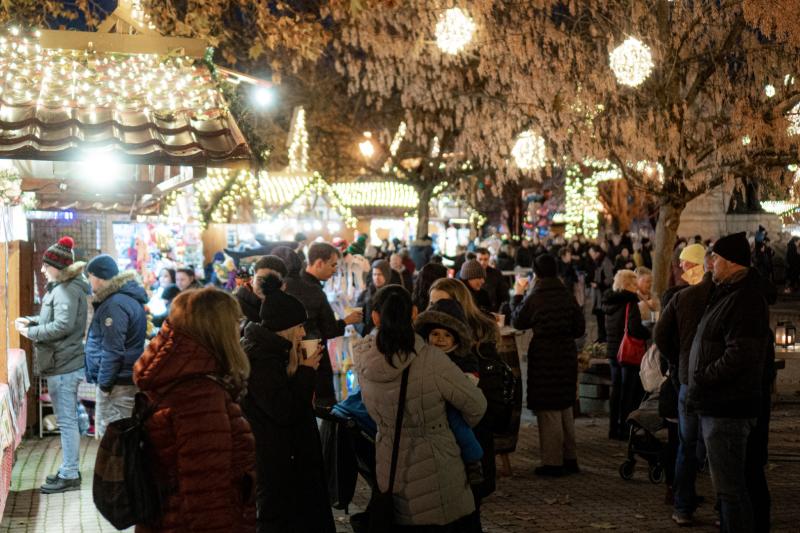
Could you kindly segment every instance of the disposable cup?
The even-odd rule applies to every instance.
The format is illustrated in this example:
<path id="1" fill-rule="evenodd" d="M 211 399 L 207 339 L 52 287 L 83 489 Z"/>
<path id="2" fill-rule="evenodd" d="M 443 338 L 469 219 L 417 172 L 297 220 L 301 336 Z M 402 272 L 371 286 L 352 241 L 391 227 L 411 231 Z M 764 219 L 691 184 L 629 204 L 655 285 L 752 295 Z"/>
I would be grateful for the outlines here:
<path id="1" fill-rule="evenodd" d="M 496 313 L 492 313 L 494 317 L 499 328 L 503 328 L 505 326 L 505 322 L 506 316 L 503 314 Z"/>
<path id="2" fill-rule="evenodd" d="M 320 343 L 320 339 L 310 339 L 301 341 L 301 345 L 304 353 L 304 357 L 306 358 L 310 355 L 316 353 L 317 348 Z"/>

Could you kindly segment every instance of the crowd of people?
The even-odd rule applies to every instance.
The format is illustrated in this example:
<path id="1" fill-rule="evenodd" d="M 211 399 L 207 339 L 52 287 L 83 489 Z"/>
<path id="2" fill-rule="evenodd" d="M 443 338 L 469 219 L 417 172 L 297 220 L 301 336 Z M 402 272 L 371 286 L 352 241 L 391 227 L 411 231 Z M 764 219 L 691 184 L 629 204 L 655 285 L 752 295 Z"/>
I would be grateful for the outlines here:
<path id="1" fill-rule="evenodd" d="M 688 526 L 701 499 L 694 489 L 700 443 L 704 443 L 724 532 L 769 530 L 769 494 L 764 476 L 769 415 L 769 385 L 774 375 L 768 304 L 775 299 L 773 263 L 764 261 L 766 234 L 759 231 L 751 243 L 743 232 L 710 241 L 680 239 L 674 248 L 669 288 L 659 300 L 652 295 L 652 241 L 637 234 L 615 235 L 591 242 L 583 238 L 523 239 L 518 246 L 492 239 L 448 257 L 436 253 L 431 238 L 369 246 L 364 235 L 349 245 L 340 239 L 307 246 L 277 245 L 240 272 L 231 294 L 212 282 L 204 287 L 191 267 L 159 270 L 155 286 L 144 288 L 133 271 L 120 272 L 113 257 L 101 254 L 85 264 L 74 261 L 73 242 L 67 236 L 45 251 L 43 272 L 49 282 L 39 316 L 17 319 L 17 329 L 36 344 L 38 374 L 46 377 L 61 431 L 63 463 L 41 488 L 45 494 L 80 489 L 77 389 L 83 379 L 97 386 L 95 433 L 100 438 L 110 422 L 132 415 L 136 391 L 143 391 L 157 408 L 146 424 L 155 450 L 149 467 L 169 491 L 159 523 L 140 525 L 141 531 L 203 531 L 335 532 L 317 417 L 337 406 L 328 341 L 346 334 L 358 335 L 352 354 L 360 390 L 353 396 L 370 421 L 374 438 L 374 492 L 392 492 L 396 523 L 423 531 L 480 532 L 480 502 L 495 491 L 494 432 L 503 411 L 482 374 L 487 361 L 499 361 L 497 347 L 505 317 L 514 329 L 534 331 L 527 353 L 527 406 L 537 417 L 541 463 L 533 473 L 550 477 L 580 474 L 573 416 L 577 390 L 578 354 L 588 336 L 587 314 L 595 319 L 596 342 L 605 344 L 612 379 L 608 438 L 627 440 L 630 434 L 629 416 L 645 397 L 638 365 L 617 357 L 628 342 L 654 343 L 661 355 L 663 375 L 658 408 L 669 427 L 667 482 L 675 523 Z M 787 291 L 799 274 L 796 237 L 787 243 Z M 341 301 L 331 303 L 331 288 Z"/>

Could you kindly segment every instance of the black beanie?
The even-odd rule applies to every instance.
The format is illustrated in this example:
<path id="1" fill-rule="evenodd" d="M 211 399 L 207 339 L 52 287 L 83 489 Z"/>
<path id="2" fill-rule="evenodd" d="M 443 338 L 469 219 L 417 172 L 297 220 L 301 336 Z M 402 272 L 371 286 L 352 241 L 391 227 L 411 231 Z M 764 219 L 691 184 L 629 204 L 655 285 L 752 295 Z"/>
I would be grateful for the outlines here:
<path id="1" fill-rule="evenodd" d="M 533 269 L 537 277 L 542 278 L 553 278 L 557 276 L 557 263 L 555 258 L 549 254 L 542 254 L 535 259 L 534 262 Z"/>
<path id="2" fill-rule="evenodd" d="M 750 267 L 751 263 L 751 256 L 750 245 L 745 232 L 739 232 L 722 237 L 715 242 L 711 251 L 724 259 L 745 267 Z"/>
<path id="3" fill-rule="evenodd" d="M 268 275 L 262 283 L 261 288 L 265 297 L 260 309 L 260 317 L 262 321 L 262 325 L 271 331 L 276 332 L 283 331 L 305 323 L 307 319 L 307 313 L 305 308 L 299 300 L 281 290 L 282 282 L 277 276 Z"/>
<path id="4" fill-rule="evenodd" d="M 272 249 L 271 252 L 272 256 L 278 257 L 284 262 L 288 275 L 295 275 L 299 273 L 302 268 L 302 261 L 296 252 L 287 246 L 280 246 Z"/>
<path id="5" fill-rule="evenodd" d="M 287 277 L 288 273 L 287 267 L 285 262 L 282 258 L 275 255 L 265 255 L 258 259 L 253 267 L 253 273 L 260 269 L 269 269 L 279 274 L 283 277 Z"/>

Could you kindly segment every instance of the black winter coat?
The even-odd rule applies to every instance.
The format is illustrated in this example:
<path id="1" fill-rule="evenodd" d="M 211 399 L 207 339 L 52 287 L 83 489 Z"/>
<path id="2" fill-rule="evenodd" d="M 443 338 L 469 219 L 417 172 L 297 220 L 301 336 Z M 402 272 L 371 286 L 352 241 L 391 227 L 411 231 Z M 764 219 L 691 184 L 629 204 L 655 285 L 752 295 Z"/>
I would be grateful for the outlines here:
<path id="1" fill-rule="evenodd" d="M 483 289 L 488 294 L 490 303 L 490 310 L 493 312 L 498 312 L 503 303 L 507 302 L 510 298 L 508 282 L 499 270 L 489 266 L 486 270 L 486 282 Z"/>
<path id="2" fill-rule="evenodd" d="M 605 320 L 607 339 L 607 358 L 616 360 L 618 351 L 624 335 L 625 326 L 626 306 L 631 305 L 628 317 L 628 334 L 635 338 L 645 340 L 650 339 L 650 332 L 642 323 L 641 316 L 638 305 L 639 299 L 637 294 L 626 290 L 619 291 L 609 290 L 603 296 L 603 309 L 606 315 Z"/>
<path id="3" fill-rule="evenodd" d="M 259 531 L 277 531 L 289 533 L 335 533 L 325 477 L 320 437 L 312 405 L 315 383 L 315 370 L 300 365 L 293 377 L 286 374 L 291 343 L 255 322 L 246 327 L 242 345 L 251 363 L 248 392 L 241 405 L 255 435 L 258 473 L 257 487 Z"/>
<path id="4" fill-rule="evenodd" d="M 485 288 L 481 288 L 480 290 L 476 291 L 471 288 L 466 282 L 463 282 L 472 296 L 474 302 L 478 308 L 480 310 L 484 313 L 488 314 L 492 312 L 491 304 L 491 300 L 488 293 Z"/>
<path id="5" fill-rule="evenodd" d="M 692 411 L 705 416 L 739 418 L 754 418 L 759 415 L 763 392 L 763 380 L 769 345 L 772 341 L 769 326 L 769 310 L 764 296 L 761 278 L 755 269 L 751 269 L 743 279 L 730 283 L 718 285 L 698 326 L 691 350 L 689 364 L 689 395 L 688 408 Z"/>
<path id="6" fill-rule="evenodd" d="M 533 336 L 528 351 L 528 396 L 527 405 L 532 411 L 547 410 L 561 410 L 575 405 L 577 378 L 577 351 L 575 340 L 583 335 L 585 330 L 584 314 L 572 295 L 558 278 L 543 278 L 536 281 L 530 293 L 524 298 L 516 295 L 512 302 L 512 325 L 518 330 L 533 329 Z"/>
<path id="7" fill-rule="evenodd" d="M 680 384 L 688 385 L 688 376 L 689 356 L 696 331 L 714 288 L 711 272 L 707 272 L 700 283 L 694 286 L 685 287 L 675 293 L 665 307 L 655 327 L 654 334 L 654 340 L 660 352 L 669 362 L 670 367 L 677 369 Z"/>
<path id="8" fill-rule="evenodd" d="M 260 310 L 262 302 L 254 293 L 251 285 L 249 283 L 236 289 L 234 294 L 241 308 L 247 322 L 254 322 L 258 323 L 261 321 L 260 316 Z"/>

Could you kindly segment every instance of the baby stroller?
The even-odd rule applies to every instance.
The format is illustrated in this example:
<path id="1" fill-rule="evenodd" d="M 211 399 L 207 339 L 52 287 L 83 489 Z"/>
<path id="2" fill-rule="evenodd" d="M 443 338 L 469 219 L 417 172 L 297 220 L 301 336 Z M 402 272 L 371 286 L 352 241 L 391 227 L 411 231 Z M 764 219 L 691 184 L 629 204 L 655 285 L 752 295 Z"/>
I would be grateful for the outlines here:
<path id="1" fill-rule="evenodd" d="M 650 481 L 655 484 L 662 482 L 665 477 L 663 455 L 666 451 L 666 438 L 663 434 L 666 430 L 666 424 L 658 412 L 658 393 L 652 393 L 643 400 L 638 409 L 634 411 L 629 415 L 627 420 L 631 427 L 628 443 L 628 458 L 619 466 L 619 475 L 625 480 L 632 479 L 638 457 L 648 462 L 648 473 Z"/>

